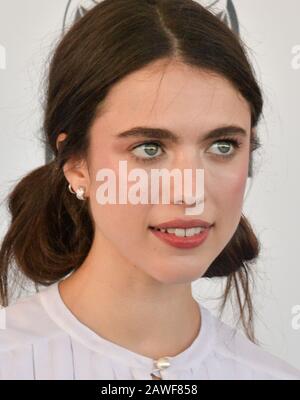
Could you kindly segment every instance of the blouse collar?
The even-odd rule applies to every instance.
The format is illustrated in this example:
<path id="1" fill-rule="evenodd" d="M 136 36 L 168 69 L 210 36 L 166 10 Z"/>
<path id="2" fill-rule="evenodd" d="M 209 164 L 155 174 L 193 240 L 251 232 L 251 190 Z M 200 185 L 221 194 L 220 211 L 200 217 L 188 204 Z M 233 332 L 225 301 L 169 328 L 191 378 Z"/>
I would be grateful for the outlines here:
<path id="1" fill-rule="evenodd" d="M 125 348 L 100 336 L 76 318 L 63 301 L 58 288 L 58 282 L 57 282 L 39 292 L 39 297 L 44 308 L 50 317 L 61 329 L 69 334 L 75 340 L 97 353 L 101 353 L 110 359 L 114 359 L 119 363 L 125 364 L 134 368 L 141 369 L 151 370 L 155 369 L 153 359 Z M 166 356 L 170 363 L 168 371 L 186 370 L 195 367 L 200 367 L 201 363 L 208 354 L 212 351 L 216 333 L 214 325 L 214 319 L 209 310 L 202 306 L 198 300 L 196 300 L 199 307 L 201 318 L 201 327 L 197 336 L 190 346 L 175 356 Z"/>

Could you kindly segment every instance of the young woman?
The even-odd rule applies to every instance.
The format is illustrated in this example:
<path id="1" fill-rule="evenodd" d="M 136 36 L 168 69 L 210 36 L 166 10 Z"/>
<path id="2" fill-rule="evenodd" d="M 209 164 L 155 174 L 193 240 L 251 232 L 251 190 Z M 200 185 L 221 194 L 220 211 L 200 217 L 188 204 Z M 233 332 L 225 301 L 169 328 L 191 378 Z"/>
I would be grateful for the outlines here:
<path id="1" fill-rule="evenodd" d="M 256 130 L 263 108 L 262 95 L 241 41 L 224 23 L 196 2 L 189 0 L 105 0 L 92 9 L 69 29 L 56 48 L 50 66 L 45 109 L 44 129 L 47 145 L 53 154 L 53 160 L 28 174 L 15 186 L 8 199 L 12 220 L 2 244 L 0 255 L 1 294 L 3 325 L 0 331 L 0 379 L 300 379 L 299 371 L 266 352 L 255 343 L 253 328 L 253 314 L 249 284 L 251 267 L 259 254 L 259 242 L 242 212 L 244 194 L 253 151 L 259 146 Z M 124 188 L 123 169 L 119 169 L 120 161 L 126 162 L 127 174 L 139 167 L 149 177 L 153 170 L 193 170 L 192 187 L 196 185 L 195 170 L 200 169 L 205 172 L 204 195 L 194 203 L 205 205 L 201 215 L 187 215 L 186 210 L 192 205 L 171 190 L 170 203 L 101 202 L 99 172 L 109 170 L 114 176 L 118 195 Z M 192 297 L 191 283 L 201 277 L 227 279 L 223 308 L 232 288 L 236 291 L 238 308 L 247 336 L 223 322 Z M 10 290 L 24 276 L 36 285 L 38 292 L 9 304 Z M 137 183 L 127 179 L 127 194 Z M 38 285 L 46 286 L 39 292 Z"/>

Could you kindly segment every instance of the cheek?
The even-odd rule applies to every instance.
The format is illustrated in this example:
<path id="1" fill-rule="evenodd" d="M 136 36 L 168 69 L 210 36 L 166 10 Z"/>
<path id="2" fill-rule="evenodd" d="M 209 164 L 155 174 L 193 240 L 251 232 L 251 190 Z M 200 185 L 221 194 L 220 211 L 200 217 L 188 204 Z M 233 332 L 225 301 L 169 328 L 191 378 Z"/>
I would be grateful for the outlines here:
<path id="1" fill-rule="evenodd" d="M 147 227 L 146 217 L 148 214 L 147 209 L 148 205 L 121 205 L 117 204 L 113 205 L 109 204 L 104 206 L 94 202 L 91 205 L 91 210 L 95 223 L 97 240 L 102 244 L 102 248 L 109 252 L 115 253 L 128 261 L 134 265 L 143 265 L 147 259 L 151 260 L 151 253 L 149 253 L 149 243 L 150 233 Z"/>
<path id="2" fill-rule="evenodd" d="M 102 205 L 97 202 L 96 196 L 90 199 L 92 213 L 98 227 L 104 232 L 115 232 L 117 236 L 122 236 L 123 240 L 132 239 L 134 235 L 140 236 L 146 232 L 147 228 L 147 220 L 146 218 L 148 214 L 147 205 L 117 204 L 108 204 Z"/>
<path id="3" fill-rule="evenodd" d="M 216 181 L 213 187 L 213 196 L 218 205 L 218 209 L 226 209 L 228 213 L 232 214 L 235 213 L 239 213 L 242 207 L 247 182 L 248 172 L 248 168 L 241 166 L 235 170 L 227 173 L 223 172 L 222 179 L 218 179 L 218 184 Z"/>
<path id="4" fill-rule="evenodd" d="M 127 204 L 119 204 L 119 159 L 103 155 L 103 157 L 94 160 L 93 168 L 91 168 L 90 197 L 90 205 L 93 218 L 97 227 L 106 238 L 117 243 L 118 241 L 134 243 L 143 238 L 148 233 L 147 228 L 147 218 L 150 205 L 140 204 L 132 204 L 128 201 Z M 115 178 L 115 185 L 111 184 L 110 199 L 110 204 L 98 204 L 97 196 L 100 192 L 101 187 L 105 184 L 106 189 L 103 194 L 108 199 L 108 193 L 107 188 L 108 178 L 106 177 L 104 181 L 96 180 L 97 172 L 103 169 L 111 170 Z M 127 184 L 128 190 L 134 183 L 129 181 Z M 116 204 L 111 204 L 113 201 Z M 113 183 L 114 180 L 109 181 Z"/>
<path id="5" fill-rule="evenodd" d="M 218 255 L 219 254 L 232 237 L 237 228 L 241 218 L 245 190 L 247 181 L 248 169 L 237 169 L 233 172 L 227 171 L 227 173 L 223 172 L 221 181 L 218 178 L 219 184 L 217 184 L 215 179 L 215 185 L 211 185 L 211 196 L 215 209 L 215 215 L 216 227 L 214 239 L 215 241 L 215 249 Z"/>
<path id="6" fill-rule="evenodd" d="M 229 186 L 227 191 L 227 195 L 232 201 L 237 206 L 242 206 L 245 191 L 247 179 L 247 175 L 242 172 L 241 172 L 232 178 L 230 186 Z"/>

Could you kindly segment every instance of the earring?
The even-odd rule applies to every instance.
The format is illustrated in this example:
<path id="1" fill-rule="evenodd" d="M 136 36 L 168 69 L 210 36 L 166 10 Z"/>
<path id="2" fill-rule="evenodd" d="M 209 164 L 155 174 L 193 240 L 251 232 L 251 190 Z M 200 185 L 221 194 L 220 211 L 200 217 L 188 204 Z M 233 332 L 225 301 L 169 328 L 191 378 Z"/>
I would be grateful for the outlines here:
<path id="1" fill-rule="evenodd" d="M 85 188 L 81 186 L 77 189 L 76 194 L 77 199 L 84 201 L 85 199 L 85 195 L 84 197 L 85 192 Z"/>
<path id="2" fill-rule="evenodd" d="M 76 191 L 75 193 L 73 190 L 71 184 L 69 184 L 68 187 L 69 191 L 73 194 L 76 194 L 77 199 L 84 201 L 85 199 L 85 195 L 84 197 L 85 192 L 85 188 L 82 186 L 79 187 Z"/>
<path id="3" fill-rule="evenodd" d="M 69 184 L 68 187 L 69 191 L 73 194 L 77 194 L 73 191 L 71 184 Z"/>

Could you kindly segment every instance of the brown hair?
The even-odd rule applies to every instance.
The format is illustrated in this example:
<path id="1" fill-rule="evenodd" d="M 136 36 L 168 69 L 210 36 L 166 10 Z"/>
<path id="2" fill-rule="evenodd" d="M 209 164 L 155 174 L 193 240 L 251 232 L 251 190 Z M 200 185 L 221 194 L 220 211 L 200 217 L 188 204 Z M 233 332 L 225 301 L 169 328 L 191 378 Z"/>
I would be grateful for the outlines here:
<path id="1" fill-rule="evenodd" d="M 44 142 L 53 155 L 53 160 L 24 176 L 8 195 L 8 207 L 12 218 L 0 250 L 0 301 L 3 306 L 8 306 L 9 290 L 14 283 L 20 284 L 21 275 L 33 282 L 38 291 L 38 284 L 47 286 L 59 280 L 78 268 L 87 256 L 93 240 L 94 228 L 88 202 L 79 201 L 67 191 L 68 185 L 62 167 L 70 157 L 86 158 L 89 142 L 89 130 L 108 92 L 113 85 L 128 74 L 139 69 L 156 60 L 163 59 L 179 59 L 188 65 L 221 75 L 231 82 L 249 103 L 251 110 L 252 129 L 251 138 L 251 153 L 260 146 L 254 130 L 261 116 L 263 104 L 262 94 L 240 38 L 213 14 L 193 0 L 104 0 L 88 12 L 68 30 L 55 49 L 49 68 L 46 91 L 43 130 L 45 137 Z M 259 242 L 246 218 L 242 216 L 235 234 L 221 253 L 209 267 L 204 278 L 228 277 L 222 305 L 222 311 L 233 285 L 238 301 L 240 314 L 247 336 L 255 342 L 253 326 L 253 310 L 249 287 L 250 266 L 259 255 Z M 58 135 L 65 131 L 69 134 L 57 151 L 56 142 Z"/>

